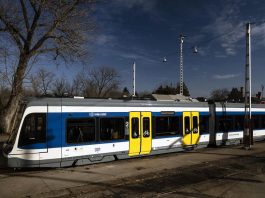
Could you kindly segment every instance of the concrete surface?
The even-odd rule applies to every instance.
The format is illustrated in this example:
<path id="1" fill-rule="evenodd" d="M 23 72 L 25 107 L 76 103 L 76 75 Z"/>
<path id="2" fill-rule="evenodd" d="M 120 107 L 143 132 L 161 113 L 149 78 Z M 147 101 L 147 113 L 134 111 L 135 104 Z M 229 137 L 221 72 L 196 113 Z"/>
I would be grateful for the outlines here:
<path id="1" fill-rule="evenodd" d="M 11 197 L 113 197 L 241 197 L 265 197 L 265 142 L 255 143 L 253 148 L 247 151 L 238 146 L 199 149 L 194 151 L 161 155 L 157 156 L 118 161 L 107 163 L 77 167 L 57 169 L 24 169 L 14 172 L 8 169 L 0 168 L 0 198 Z"/>

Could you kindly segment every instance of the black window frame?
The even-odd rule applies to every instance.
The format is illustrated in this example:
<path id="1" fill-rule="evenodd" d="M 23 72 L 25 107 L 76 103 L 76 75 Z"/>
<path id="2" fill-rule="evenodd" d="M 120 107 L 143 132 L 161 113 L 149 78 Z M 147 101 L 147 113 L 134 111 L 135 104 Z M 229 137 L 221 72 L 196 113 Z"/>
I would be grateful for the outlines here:
<path id="1" fill-rule="evenodd" d="M 234 131 L 242 131 L 244 128 L 244 115 L 242 114 L 237 114 L 239 115 L 234 115 L 234 128 L 233 126 Z"/>
<path id="2" fill-rule="evenodd" d="M 209 120 L 210 116 L 208 115 L 200 115 L 199 118 L 199 124 L 200 134 L 208 134 L 209 132 L 209 125 L 210 121 Z"/>
<path id="3" fill-rule="evenodd" d="M 45 113 L 30 113 L 24 118 L 20 133 L 18 142 L 18 146 L 19 148 L 24 146 L 36 144 L 41 143 L 46 143 L 47 141 L 47 114 Z M 26 130 L 25 128 L 28 123 L 29 119 L 32 119 L 32 116 L 34 116 L 33 120 L 34 122 L 34 129 L 32 132 L 32 126 L 26 127 L 29 128 L 30 128 L 30 132 L 28 132 L 24 131 Z M 41 131 L 38 131 L 38 119 L 36 118 L 40 118 L 40 116 L 42 117 L 43 121 L 43 127 Z M 24 138 L 27 138 L 27 137 L 25 137 L 26 133 L 28 135 L 28 140 L 24 139 L 23 141 L 23 137 Z M 29 121 L 32 122 L 32 120 Z"/>
<path id="4" fill-rule="evenodd" d="M 153 134 L 155 137 L 172 136 L 180 136 L 182 135 L 181 122 L 181 116 L 175 116 L 177 115 L 171 116 L 172 115 L 166 116 L 167 115 L 163 115 L 161 116 L 157 116 L 153 117 L 152 121 L 153 129 Z M 171 126 L 169 127 L 173 130 L 162 130 L 162 127 L 159 127 L 158 124 L 159 120 L 157 119 L 162 119 L 160 118 L 167 119 L 167 122 L 169 122 L 169 119 L 174 119 L 175 117 L 176 121 L 177 121 L 175 126 Z"/>
<path id="5" fill-rule="evenodd" d="M 126 138 L 125 130 L 126 126 L 125 127 L 126 123 L 126 118 L 124 117 L 103 117 L 105 118 L 100 118 L 99 121 L 99 127 L 98 131 L 99 135 L 99 141 L 104 142 L 110 141 L 121 140 L 125 140 Z M 105 119 L 121 119 L 123 123 L 122 128 L 123 126 L 122 135 L 123 133 L 123 137 L 119 138 L 113 138 L 114 136 L 113 137 L 114 133 L 113 135 L 114 132 L 116 134 L 114 130 L 113 133 L 110 131 L 111 138 L 109 139 L 105 139 L 105 140 L 100 137 L 102 137 L 101 134 L 102 130 L 101 132 L 102 128 L 102 120 L 104 120 Z M 119 131 L 118 134 L 119 136 Z"/>
<path id="6" fill-rule="evenodd" d="M 184 116 L 184 120 L 185 134 L 189 134 L 191 131 L 191 127 L 190 116 Z"/>
<path id="7" fill-rule="evenodd" d="M 199 125 L 198 118 L 199 120 L 198 116 L 192 116 L 192 122 L 193 126 L 191 127 L 193 127 L 192 132 L 196 134 L 197 133 L 199 132 L 199 127 L 198 129 Z"/>
<path id="8" fill-rule="evenodd" d="M 146 138 L 150 137 L 151 123 L 151 121 L 149 117 L 143 117 L 142 121 L 143 123 L 142 122 L 143 132 L 143 137 Z"/>
<path id="9" fill-rule="evenodd" d="M 68 118 L 66 121 L 66 143 L 69 144 L 87 144 L 92 143 L 97 141 L 97 125 L 96 118 L 85 117 L 81 117 L 79 118 Z M 71 141 L 73 142 L 68 141 L 69 139 L 68 140 L 69 130 L 68 132 L 69 122 L 72 121 L 77 121 L 79 120 L 93 120 L 94 124 L 94 140 L 88 140 L 86 141 L 83 139 L 84 140 L 79 142 L 77 141 Z M 84 138 L 84 133 L 82 131 L 82 136 L 83 136 L 82 138 Z M 79 140 L 81 133 L 80 135 L 79 133 L 79 137 L 76 139 Z M 77 133 L 75 132 L 77 131 L 73 132 L 73 133 Z M 78 127 L 77 125 L 76 127 Z M 88 127 L 90 127 L 89 125 Z M 80 133 L 80 130 L 79 132 Z"/>
<path id="10" fill-rule="evenodd" d="M 233 115 L 229 115 L 223 116 L 224 115 L 220 116 L 217 116 L 216 119 L 216 132 L 220 132 L 227 133 L 231 131 L 234 131 L 234 117 Z"/>
<path id="11" fill-rule="evenodd" d="M 140 137 L 140 128 L 139 130 L 140 124 L 140 119 L 137 117 L 132 117 L 130 121 L 131 125 L 131 138 L 136 139 Z M 135 124 L 133 120 L 137 120 L 137 125 L 135 128 L 135 125 L 133 124 Z M 136 128 L 137 129 L 136 133 L 134 133 L 134 129 Z"/>

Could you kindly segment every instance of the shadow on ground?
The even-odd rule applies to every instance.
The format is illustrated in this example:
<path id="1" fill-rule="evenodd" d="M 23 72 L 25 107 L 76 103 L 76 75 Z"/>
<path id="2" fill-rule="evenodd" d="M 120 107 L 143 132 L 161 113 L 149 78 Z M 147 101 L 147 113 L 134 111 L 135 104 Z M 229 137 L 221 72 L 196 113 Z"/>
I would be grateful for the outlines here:
<path id="1" fill-rule="evenodd" d="M 220 161 L 208 162 L 190 166 L 173 169 L 165 169 L 158 172 L 144 174 L 140 174 L 136 177 L 125 178 L 118 181 L 94 183 L 95 182 L 88 182 L 83 186 L 68 189 L 68 193 L 64 197 L 90 197 L 211 197 L 209 198 L 218 197 L 226 197 L 222 194 L 232 188 L 239 183 L 246 185 L 265 185 L 263 180 L 255 176 L 262 175 L 265 177 L 265 153 L 259 153 L 258 156 L 240 156 L 234 157 Z M 137 166 L 134 171 L 141 171 Z M 215 193 L 213 189 L 218 189 Z M 182 190 L 184 189 L 188 189 L 188 191 Z M 208 188 L 204 186 L 209 186 Z"/>

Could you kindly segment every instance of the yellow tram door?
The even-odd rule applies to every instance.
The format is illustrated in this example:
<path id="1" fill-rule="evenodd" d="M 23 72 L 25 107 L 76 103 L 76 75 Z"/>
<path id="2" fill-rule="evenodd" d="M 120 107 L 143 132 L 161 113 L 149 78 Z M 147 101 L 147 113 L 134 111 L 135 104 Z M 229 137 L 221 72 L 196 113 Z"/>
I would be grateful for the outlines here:
<path id="1" fill-rule="evenodd" d="M 130 131 L 129 144 L 129 156 L 133 156 L 143 154 L 149 154 L 151 150 L 152 139 L 151 128 L 151 112 L 130 112 L 129 118 L 130 122 L 129 127 Z"/>
<path id="2" fill-rule="evenodd" d="M 152 129 L 151 112 L 141 112 L 141 135 L 142 133 L 141 138 L 141 153 L 139 154 L 149 154 L 151 152 L 152 142 Z"/>
<path id="3" fill-rule="evenodd" d="M 183 112 L 183 145 L 186 146 L 191 146 L 195 145 L 199 143 L 200 134 L 199 125 L 199 112 Z"/>
<path id="4" fill-rule="evenodd" d="M 139 155 L 141 148 L 140 149 L 141 143 L 140 124 L 141 116 L 140 112 L 130 112 L 129 119 L 129 129 L 130 133 L 129 140 L 129 156 Z"/>
<path id="5" fill-rule="evenodd" d="M 199 142 L 200 136 L 199 121 L 199 112 L 191 112 L 192 126 L 192 137 L 191 144 L 193 145 L 197 145 Z"/>

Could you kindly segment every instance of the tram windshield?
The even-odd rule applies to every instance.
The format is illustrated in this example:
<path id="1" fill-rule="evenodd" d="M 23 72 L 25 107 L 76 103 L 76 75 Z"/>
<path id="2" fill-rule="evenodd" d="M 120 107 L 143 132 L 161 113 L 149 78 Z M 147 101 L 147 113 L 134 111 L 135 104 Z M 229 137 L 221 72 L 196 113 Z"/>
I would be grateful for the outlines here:
<path id="1" fill-rule="evenodd" d="M 25 119 L 24 120 L 20 134 L 18 145 L 18 147 L 22 147 L 26 145 L 46 142 L 46 115 L 43 113 L 34 113 L 27 115 Z"/>

